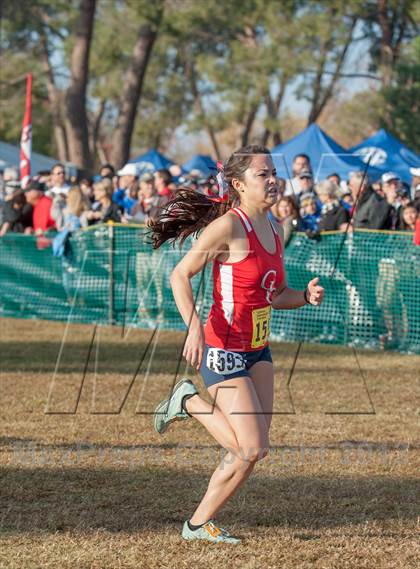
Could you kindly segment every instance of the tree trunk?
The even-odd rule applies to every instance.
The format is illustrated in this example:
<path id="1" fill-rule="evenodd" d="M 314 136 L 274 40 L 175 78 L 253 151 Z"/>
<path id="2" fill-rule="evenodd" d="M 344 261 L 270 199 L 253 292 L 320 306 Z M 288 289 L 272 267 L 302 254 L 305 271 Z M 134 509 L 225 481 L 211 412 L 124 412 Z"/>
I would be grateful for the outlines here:
<path id="1" fill-rule="evenodd" d="M 58 158 L 62 162 L 68 161 L 68 150 L 66 136 L 62 118 L 62 94 L 55 85 L 54 76 L 51 64 L 47 38 L 45 33 L 41 33 L 40 36 L 42 51 L 42 61 L 47 77 L 47 85 L 48 99 L 50 104 L 53 123 L 53 127 L 54 137 Z"/>
<path id="2" fill-rule="evenodd" d="M 220 150 L 214 130 L 211 125 L 207 123 L 206 128 L 208 134 L 213 148 L 214 153 L 218 161 L 221 159 L 221 155 Z"/>
<path id="3" fill-rule="evenodd" d="M 408 17 L 408 10 L 410 2 L 406 0 L 401 0 L 398 7 L 389 6 L 388 0 L 378 0 L 377 5 L 377 16 L 379 25 L 381 30 L 380 47 L 380 58 L 382 86 L 386 87 L 390 85 L 392 81 L 394 67 L 398 57 L 402 41 L 404 37 L 407 25 Z M 398 32 L 394 37 L 394 31 Z M 399 22 L 399 13 L 401 18 Z"/>
<path id="4" fill-rule="evenodd" d="M 99 155 L 99 144 L 100 128 L 106 105 L 106 101 L 101 98 L 97 111 L 93 117 L 90 129 L 90 150 L 93 161 L 95 161 L 95 157 L 98 152 Z M 103 159 L 101 156 L 99 157 L 102 163 Z"/>
<path id="5" fill-rule="evenodd" d="M 378 0 L 377 6 L 378 14 L 378 21 L 381 29 L 380 50 L 380 61 L 382 69 L 382 85 L 385 87 L 391 83 L 393 55 L 392 50 L 392 32 L 388 15 L 388 0 Z"/>
<path id="6" fill-rule="evenodd" d="M 282 144 L 282 138 L 281 134 L 279 130 L 277 130 L 273 132 L 273 145 L 276 146 Z"/>
<path id="7" fill-rule="evenodd" d="M 127 72 L 124 78 L 118 119 L 116 129 L 113 138 L 112 163 L 115 167 L 120 168 L 128 161 L 132 136 L 138 104 L 140 99 L 145 75 L 152 51 L 153 46 L 156 40 L 158 29 L 150 24 L 144 24 L 140 28 L 137 40 L 133 49 L 131 61 Z M 163 13 L 163 8 L 160 14 L 160 19 Z"/>
<path id="8" fill-rule="evenodd" d="M 307 124 L 308 126 L 314 122 L 315 122 L 319 114 L 318 108 L 319 100 L 321 95 L 322 89 L 322 79 L 325 65 L 327 57 L 326 48 L 321 51 L 321 59 L 318 64 L 318 68 L 316 74 L 313 86 L 313 94 L 311 102 L 311 108 L 308 117 Z"/>
<path id="9" fill-rule="evenodd" d="M 72 50 L 70 68 L 71 75 L 70 84 L 66 92 L 65 99 L 66 114 L 65 121 L 70 160 L 79 168 L 87 170 L 92 169 L 92 159 L 89 146 L 88 124 L 86 108 L 86 93 L 88 81 L 90 47 L 91 43 L 96 5 L 96 0 L 80 0 L 79 16 L 75 30 L 75 42 Z"/>
<path id="10" fill-rule="evenodd" d="M 246 118 L 244 127 L 242 132 L 241 139 L 241 146 L 243 147 L 249 145 L 249 138 L 257 113 L 259 106 L 258 104 L 253 104 Z"/>
<path id="11" fill-rule="evenodd" d="M 273 121 L 277 119 L 280 111 L 281 104 L 283 100 L 286 88 L 288 82 L 288 78 L 285 74 L 282 78 L 279 91 L 274 101 L 273 101 L 269 92 L 267 94 L 265 98 L 266 102 L 267 113 L 269 117 Z M 282 142 L 282 138 L 279 129 L 272 131 L 268 128 L 266 128 L 261 139 L 261 144 L 266 147 L 267 145 L 271 134 L 273 137 L 273 143 L 275 147 Z"/>

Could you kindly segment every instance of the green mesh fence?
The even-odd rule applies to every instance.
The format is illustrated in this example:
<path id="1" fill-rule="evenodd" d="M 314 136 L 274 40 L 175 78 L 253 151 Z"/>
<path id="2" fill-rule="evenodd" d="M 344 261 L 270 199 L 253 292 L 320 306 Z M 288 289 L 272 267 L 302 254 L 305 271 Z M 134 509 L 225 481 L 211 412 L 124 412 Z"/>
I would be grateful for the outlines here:
<path id="1" fill-rule="evenodd" d="M 112 226 L 103 225 L 73 234 L 69 242 L 69 255 L 57 259 L 45 238 L 8 234 L 0 240 L 0 315 L 24 318 L 36 318 L 148 328 L 154 328 L 158 321 L 166 329 L 185 329 L 174 302 L 169 280 L 170 272 L 185 251 L 165 246 L 155 252 L 147 242 L 145 229 L 133 226 Z M 303 234 L 295 234 L 286 250 L 286 264 L 289 286 L 303 290 L 311 278 L 318 275 L 325 290 L 325 300 L 321 307 L 305 307 L 299 310 L 273 311 L 271 340 L 301 341 L 354 345 L 360 347 L 395 349 L 406 352 L 420 353 L 420 247 L 414 246 L 410 233 L 357 231 L 343 240 L 343 233 L 324 234 L 319 242 L 311 240 Z M 193 288 L 201 315 L 205 319 L 212 302 L 211 267 L 208 266 L 203 274 L 193 278 Z"/>

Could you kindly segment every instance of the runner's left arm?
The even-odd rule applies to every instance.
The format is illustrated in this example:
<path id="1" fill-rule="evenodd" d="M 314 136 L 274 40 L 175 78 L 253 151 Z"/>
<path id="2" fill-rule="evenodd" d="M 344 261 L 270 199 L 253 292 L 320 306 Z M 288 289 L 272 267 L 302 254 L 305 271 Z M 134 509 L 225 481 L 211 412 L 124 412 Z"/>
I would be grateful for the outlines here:
<path id="1" fill-rule="evenodd" d="M 320 278 L 316 277 L 309 282 L 305 291 L 293 289 L 288 287 L 286 274 L 281 284 L 273 294 L 272 301 L 272 309 L 292 309 L 299 308 L 307 304 L 311 304 L 317 306 L 323 302 L 324 290 L 318 283 Z M 280 224 L 275 224 L 282 244 L 282 251 L 284 251 L 284 247 L 283 230 Z"/>

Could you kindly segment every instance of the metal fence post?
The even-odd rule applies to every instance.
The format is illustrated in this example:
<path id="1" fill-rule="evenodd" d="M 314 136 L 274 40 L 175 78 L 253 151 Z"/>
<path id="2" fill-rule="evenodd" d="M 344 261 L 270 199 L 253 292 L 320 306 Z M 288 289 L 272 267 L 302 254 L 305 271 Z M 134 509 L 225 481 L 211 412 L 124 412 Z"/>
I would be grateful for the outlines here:
<path id="1" fill-rule="evenodd" d="M 109 222 L 108 227 L 109 249 L 109 306 L 108 317 L 109 325 L 114 325 L 114 245 L 115 247 L 114 238 L 114 227 L 112 222 Z"/>

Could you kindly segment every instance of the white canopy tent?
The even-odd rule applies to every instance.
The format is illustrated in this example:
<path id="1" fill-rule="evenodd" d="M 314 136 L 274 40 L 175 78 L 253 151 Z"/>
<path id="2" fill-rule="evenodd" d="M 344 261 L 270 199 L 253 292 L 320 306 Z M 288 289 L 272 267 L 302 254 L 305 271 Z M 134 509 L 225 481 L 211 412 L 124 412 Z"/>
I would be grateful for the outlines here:
<path id="1" fill-rule="evenodd" d="M 19 170 L 20 158 L 20 147 L 1 141 L 0 141 L 0 169 L 3 169 L 7 167 L 14 167 Z M 32 151 L 31 160 L 31 175 L 34 176 L 40 171 L 45 170 L 50 170 L 55 163 L 59 162 L 58 160 Z M 65 164 L 68 175 L 76 174 L 77 170 L 70 162 Z"/>

